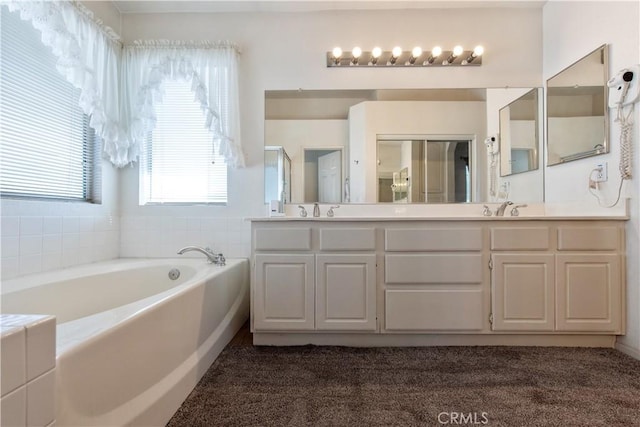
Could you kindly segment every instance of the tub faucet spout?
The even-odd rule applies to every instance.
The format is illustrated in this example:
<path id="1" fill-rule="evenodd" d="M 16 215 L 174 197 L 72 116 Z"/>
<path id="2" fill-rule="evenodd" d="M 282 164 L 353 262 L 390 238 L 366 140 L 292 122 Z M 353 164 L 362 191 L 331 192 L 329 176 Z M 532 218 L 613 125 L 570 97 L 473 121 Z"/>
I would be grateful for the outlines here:
<path id="1" fill-rule="evenodd" d="M 213 263 L 217 265 L 224 265 L 225 260 L 222 254 L 215 254 L 209 247 L 203 248 L 195 246 L 188 246 L 179 250 L 177 253 L 181 255 L 187 252 L 194 251 L 199 252 L 203 254 L 207 257 L 209 263 Z"/>

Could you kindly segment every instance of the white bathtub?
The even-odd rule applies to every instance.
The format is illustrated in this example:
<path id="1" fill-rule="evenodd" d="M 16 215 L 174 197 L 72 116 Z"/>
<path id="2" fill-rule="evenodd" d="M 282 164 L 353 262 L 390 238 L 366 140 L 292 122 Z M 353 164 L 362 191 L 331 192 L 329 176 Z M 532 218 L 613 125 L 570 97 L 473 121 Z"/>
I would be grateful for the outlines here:
<path id="1" fill-rule="evenodd" d="M 52 314 L 57 317 L 56 365 L 56 426 L 165 425 L 223 348 L 247 319 L 249 311 L 249 265 L 247 260 L 227 260 L 227 266 L 221 267 L 208 264 L 201 259 L 118 260 L 2 282 L 2 313 L 37 313 Z M 168 273 L 173 268 L 178 268 L 181 273 L 179 280 L 169 280 Z"/>

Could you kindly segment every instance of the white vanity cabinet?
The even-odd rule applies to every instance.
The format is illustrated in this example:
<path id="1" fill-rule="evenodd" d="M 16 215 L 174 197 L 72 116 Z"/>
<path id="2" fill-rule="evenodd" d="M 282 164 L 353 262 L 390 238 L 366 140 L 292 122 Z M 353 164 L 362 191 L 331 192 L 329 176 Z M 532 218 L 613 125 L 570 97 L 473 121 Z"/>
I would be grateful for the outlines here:
<path id="1" fill-rule="evenodd" d="M 259 219 L 252 222 L 253 241 L 252 246 L 251 324 L 255 343 L 274 345 L 308 344 L 347 345 L 571 345 L 611 346 L 616 336 L 624 333 L 625 277 L 625 222 L 619 219 L 554 219 L 538 218 L 396 219 L 386 218 L 305 218 Z"/>
<path id="2" fill-rule="evenodd" d="M 309 254 L 270 254 L 266 255 L 255 255 L 255 280 L 256 286 L 254 290 L 254 325 L 256 330 L 313 330 L 315 325 L 314 304 L 315 281 L 314 276 L 314 256 Z"/>
<path id="3" fill-rule="evenodd" d="M 255 331 L 344 331 L 374 332 L 377 328 L 376 303 L 376 229 L 371 227 L 315 227 L 299 221 L 300 226 L 284 227 L 280 224 L 274 226 L 254 227 L 254 267 L 252 293 L 252 326 Z"/>
<path id="4" fill-rule="evenodd" d="M 556 257 L 556 330 L 561 331 L 593 331 L 622 333 L 623 328 L 624 258 L 624 230 L 612 224 L 603 223 L 593 226 L 569 225 L 559 226 L 557 230 L 558 250 Z"/>
<path id="5" fill-rule="evenodd" d="M 621 334 L 623 330 L 622 318 L 624 244 L 622 224 L 594 222 L 586 226 L 579 223 L 558 222 L 538 226 L 500 225 L 491 228 L 492 306 L 492 330 L 499 331 L 582 332 Z"/>
<path id="6" fill-rule="evenodd" d="M 482 285 L 486 268 L 483 262 L 483 234 L 481 225 L 476 227 L 448 225 L 439 226 L 414 224 L 389 226 L 385 229 L 385 331 L 401 331 L 411 332 L 422 331 L 478 331 L 483 329 L 487 313 L 484 307 L 484 291 Z"/>
<path id="7" fill-rule="evenodd" d="M 351 254 L 318 254 L 316 260 L 316 286 L 315 290 L 316 316 L 316 330 L 345 330 L 376 331 L 376 326 L 376 258 L 374 254 L 355 255 Z"/>
<path id="8" fill-rule="evenodd" d="M 313 330 L 315 326 L 315 262 L 314 255 L 310 253 L 311 247 L 311 230 L 307 227 L 277 227 L 254 230 L 254 249 L 256 253 L 254 259 L 253 314 L 253 324 L 256 330 Z"/>

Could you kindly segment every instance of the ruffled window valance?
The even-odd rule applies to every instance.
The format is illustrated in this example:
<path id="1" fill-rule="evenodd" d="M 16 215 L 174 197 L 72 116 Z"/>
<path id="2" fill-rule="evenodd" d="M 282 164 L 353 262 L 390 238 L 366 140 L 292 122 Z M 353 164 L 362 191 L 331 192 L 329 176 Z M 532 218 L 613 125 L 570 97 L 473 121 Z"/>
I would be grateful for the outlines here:
<path id="1" fill-rule="evenodd" d="M 73 0 L 47 1 L 0 0 L 12 11 L 19 11 L 22 19 L 30 21 L 42 34 L 42 40 L 58 58 L 57 68 L 70 83 L 81 90 L 80 107 L 90 118 L 90 125 L 102 140 L 105 156 L 117 167 L 123 167 L 137 160 L 143 140 L 155 123 L 154 104 L 162 101 L 161 82 L 167 78 L 179 78 L 191 81 L 195 98 L 205 113 L 206 122 L 202 124 L 211 130 L 213 139 L 230 167 L 243 167 L 244 161 L 240 140 L 238 79 L 238 48 L 231 43 L 152 41 L 139 42 L 123 47 L 116 33 L 97 19 L 80 3 Z"/>
<path id="2" fill-rule="evenodd" d="M 116 147 L 121 136 L 119 90 L 119 71 L 122 46 L 116 33 L 94 18 L 92 13 L 81 4 L 74 1 L 27 1 L 13 0 L 1 2 L 7 5 L 10 11 L 19 11 L 21 18 L 30 21 L 34 27 L 42 33 L 42 43 L 51 48 L 58 60 L 57 67 L 59 71 L 68 81 L 81 90 L 80 97 L 80 107 L 90 118 L 90 125 L 103 142 L 105 152 L 113 162 L 111 154 L 117 151 Z"/>
<path id="3" fill-rule="evenodd" d="M 154 105 L 162 100 L 162 82 L 166 79 L 176 79 L 189 81 L 196 100 L 205 114 L 204 126 L 211 131 L 213 141 L 218 142 L 220 153 L 231 167 L 244 167 L 244 159 L 240 142 L 239 111 L 237 70 L 238 48 L 229 42 L 181 42 L 156 40 L 154 41 L 137 41 L 131 46 L 125 46 L 123 58 L 123 102 L 128 122 L 124 124 L 127 139 L 121 144 L 122 154 L 131 159 L 136 158 L 146 136 L 155 127 L 155 112 Z"/>

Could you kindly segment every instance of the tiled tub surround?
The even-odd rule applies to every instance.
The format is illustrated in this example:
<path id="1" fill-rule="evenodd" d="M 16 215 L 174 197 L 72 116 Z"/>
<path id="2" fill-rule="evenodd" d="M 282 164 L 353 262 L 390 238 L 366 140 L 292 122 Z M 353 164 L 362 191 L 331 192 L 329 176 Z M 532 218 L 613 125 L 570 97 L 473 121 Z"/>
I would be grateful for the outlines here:
<path id="1" fill-rule="evenodd" d="M 209 264 L 203 259 L 174 258 L 163 260 L 114 260 L 3 281 L 2 312 L 21 312 L 46 311 L 55 315 L 58 320 L 55 347 L 57 360 L 56 375 L 56 422 L 60 425 L 94 426 L 115 425 L 164 425 L 227 343 L 246 320 L 249 312 L 249 265 L 247 260 L 228 259 L 225 267 Z M 5 358 L 3 345 L 3 386 L 5 379 L 4 372 L 12 372 L 17 363 Z M 177 267 L 181 272 L 180 279 L 173 281 L 168 278 L 168 271 Z M 12 365 L 5 370 L 5 362 Z"/>
<path id="2" fill-rule="evenodd" d="M 3 213 L 1 227 L 1 255 L 2 279 L 4 280 L 35 273 L 46 272 L 83 264 L 118 258 L 120 231 L 119 217 L 115 215 L 79 216 L 8 216 Z"/>
<path id="3" fill-rule="evenodd" d="M 121 217 L 120 257 L 124 258 L 135 257 L 146 257 L 150 258 L 167 257 L 175 257 L 178 250 L 184 246 L 193 245 L 211 248 L 215 253 L 222 253 L 229 258 L 249 258 L 251 250 L 251 224 L 242 217 L 198 217 L 176 216 L 125 216 Z M 191 252 L 184 255 L 189 257 L 202 258 L 201 254 Z"/>
<path id="4" fill-rule="evenodd" d="M 27 426 L 49 426 L 54 424 L 55 362 L 56 328 L 55 317 L 42 315 L 13 315 L 1 314 L 0 320 L 1 341 L 0 345 L 1 371 L 1 394 L 0 425 L 14 427 Z"/>

